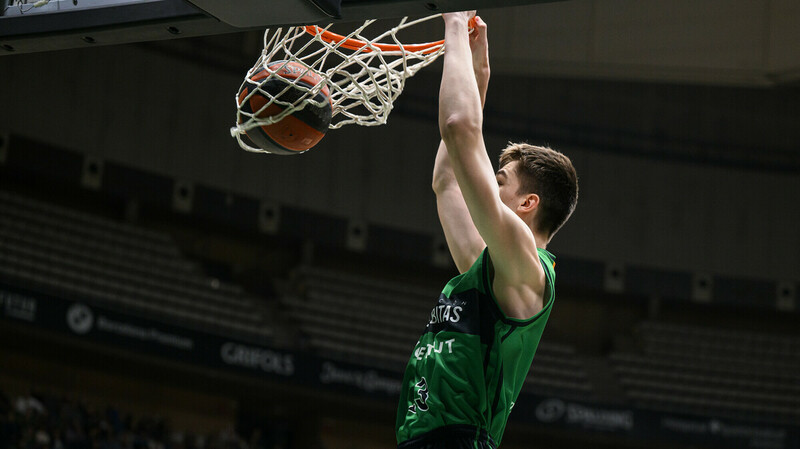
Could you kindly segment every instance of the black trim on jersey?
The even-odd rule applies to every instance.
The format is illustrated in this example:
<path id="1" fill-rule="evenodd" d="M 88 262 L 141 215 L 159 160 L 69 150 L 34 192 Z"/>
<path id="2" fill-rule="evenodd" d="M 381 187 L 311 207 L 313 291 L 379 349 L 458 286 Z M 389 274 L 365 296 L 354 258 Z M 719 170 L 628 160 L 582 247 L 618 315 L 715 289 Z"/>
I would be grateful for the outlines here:
<path id="1" fill-rule="evenodd" d="M 494 343 L 494 340 L 492 340 L 487 347 L 484 358 L 483 367 L 484 375 L 486 375 L 488 368 L 489 361 L 490 355 L 492 352 L 491 350 Z"/>
<path id="2" fill-rule="evenodd" d="M 524 320 L 513 319 L 506 316 L 500 308 L 491 284 L 490 279 L 493 279 L 494 273 L 488 247 L 484 249 L 483 258 L 483 278 L 482 282 L 486 291 L 491 298 L 499 320 L 506 324 L 516 327 L 524 327 L 532 324 L 538 320 L 543 314 L 545 310 L 551 306 L 554 299 L 554 295 L 548 295 L 547 301 L 539 312 L 531 318 Z M 549 272 L 545 266 L 545 262 L 539 254 L 539 261 L 543 266 L 546 279 L 545 294 L 554 288 L 554 280 L 550 277 Z"/>
<path id="3" fill-rule="evenodd" d="M 469 425 L 447 425 L 432 430 L 414 438 L 405 441 L 397 445 L 397 449 L 411 449 L 437 447 L 435 443 L 443 443 L 450 442 L 455 439 L 466 439 L 487 446 L 491 449 L 496 449 L 496 444 L 485 429 L 480 429 L 475 426 Z"/>
<path id="4" fill-rule="evenodd" d="M 499 399 L 502 387 L 504 383 L 504 375 L 502 363 L 499 370 L 499 375 L 496 389 L 495 394 L 491 408 L 493 417 L 497 416 L 498 412 L 497 408 L 499 404 Z"/>
<path id="5" fill-rule="evenodd" d="M 496 313 L 488 303 L 492 303 L 491 298 L 484 298 L 480 306 L 481 320 L 481 335 L 480 333 L 481 344 L 485 346 L 485 351 L 483 359 L 483 373 L 485 379 L 489 380 L 489 366 L 491 362 L 494 351 L 494 346 L 501 344 L 497 340 L 494 330 L 494 325 L 496 318 Z M 492 410 L 486 407 L 484 414 L 485 421 L 490 423 Z M 498 385 L 502 384 L 502 379 L 499 379 Z"/>
<path id="6" fill-rule="evenodd" d="M 518 327 L 511 327 L 507 333 L 501 337 L 501 343 L 505 341 L 517 328 Z"/>
<path id="7" fill-rule="evenodd" d="M 505 316 L 500 309 L 493 291 L 493 285 L 494 271 L 493 264 L 489 255 L 489 250 L 487 246 L 483 251 L 482 272 L 482 283 L 484 287 L 484 291 L 493 299 L 493 303 L 495 304 L 497 312 L 499 312 L 499 318 L 504 318 Z"/>

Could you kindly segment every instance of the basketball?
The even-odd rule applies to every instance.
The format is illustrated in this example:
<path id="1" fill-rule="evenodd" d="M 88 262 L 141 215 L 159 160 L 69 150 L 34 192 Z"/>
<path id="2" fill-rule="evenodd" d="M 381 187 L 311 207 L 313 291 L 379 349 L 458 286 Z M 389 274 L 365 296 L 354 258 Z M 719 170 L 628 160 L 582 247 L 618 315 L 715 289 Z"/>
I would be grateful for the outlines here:
<path id="1" fill-rule="evenodd" d="M 246 132 L 247 137 L 257 146 L 273 154 L 288 155 L 302 153 L 316 145 L 324 136 L 331 121 L 332 111 L 329 88 L 326 84 L 308 103 L 301 99 L 307 94 L 307 90 L 325 82 L 322 76 L 298 62 L 275 61 L 253 74 L 246 80 L 238 94 L 238 102 L 240 110 L 239 119 L 240 124 L 247 118 L 247 114 L 254 114 L 258 118 L 267 118 L 281 113 L 287 106 L 278 103 L 293 104 L 306 104 L 276 123 L 253 128 Z M 272 96 L 278 100 L 265 108 Z"/>

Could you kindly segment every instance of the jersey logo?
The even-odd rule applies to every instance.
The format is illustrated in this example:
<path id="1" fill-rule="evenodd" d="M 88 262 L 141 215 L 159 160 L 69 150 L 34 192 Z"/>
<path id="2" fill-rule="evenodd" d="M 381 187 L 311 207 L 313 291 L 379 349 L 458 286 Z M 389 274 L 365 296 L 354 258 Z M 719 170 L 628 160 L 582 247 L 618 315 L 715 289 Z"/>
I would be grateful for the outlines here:
<path id="1" fill-rule="evenodd" d="M 416 414 L 417 410 L 422 411 L 427 411 L 428 409 L 427 400 L 429 395 L 426 380 L 423 376 L 420 381 L 415 384 L 415 388 L 417 392 L 418 398 L 414 400 L 414 404 L 410 405 L 408 409 L 410 412 Z"/>

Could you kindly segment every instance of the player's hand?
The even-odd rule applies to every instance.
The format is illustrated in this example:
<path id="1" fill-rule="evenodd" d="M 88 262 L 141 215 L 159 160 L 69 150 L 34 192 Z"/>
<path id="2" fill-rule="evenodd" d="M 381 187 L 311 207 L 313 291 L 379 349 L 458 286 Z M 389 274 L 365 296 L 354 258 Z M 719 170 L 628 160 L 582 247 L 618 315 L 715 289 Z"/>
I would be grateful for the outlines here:
<path id="1" fill-rule="evenodd" d="M 468 11 L 464 11 L 447 13 L 443 13 L 443 18 L 446 23 L 451 22 L 458 22 L 466 24 L 476 15 L 476 10 L 470 10 Z"/>
<path id="2" fill-rule="evenodd" d="M 472 60 L 473 68 L 481 98 L 481 104 L 484 104 L 490 76 L 490 70 L 488 48 L 487 25 L 480 17 L 476 15 L 470 24 L 474 28 L 469 37 L 470 48 L 472 53 Z"/>

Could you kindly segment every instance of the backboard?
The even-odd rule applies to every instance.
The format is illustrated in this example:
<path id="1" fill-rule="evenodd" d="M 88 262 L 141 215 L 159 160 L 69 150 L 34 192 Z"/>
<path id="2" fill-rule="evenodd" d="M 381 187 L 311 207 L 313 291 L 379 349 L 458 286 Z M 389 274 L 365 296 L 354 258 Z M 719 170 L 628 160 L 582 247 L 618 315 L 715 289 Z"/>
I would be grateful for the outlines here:
<path id="1" fill-rule="evenodd" d="M 289 0 L 140 0 L 0 0 L 0 56 L 24 53 L 136 42 L 227 33 L 282 25 L 361 21 L 366 19 L 424 15 L 454 10 L 495 8 L 548 2 L 553 0 Z"/>

